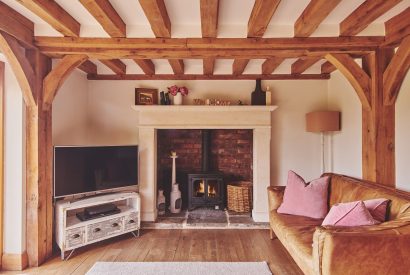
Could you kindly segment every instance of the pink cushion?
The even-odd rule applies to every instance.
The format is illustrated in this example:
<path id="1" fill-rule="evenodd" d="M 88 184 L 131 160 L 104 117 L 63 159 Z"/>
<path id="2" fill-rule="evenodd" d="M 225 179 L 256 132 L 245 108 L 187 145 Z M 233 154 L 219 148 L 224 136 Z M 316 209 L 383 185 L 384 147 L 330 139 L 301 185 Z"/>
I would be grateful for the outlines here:
<path id="1" fill-rule="evenodd" d="M 372 225 L 380 223 L 373 218 L 362 201 L 355 201 L 357 202 L 341 203 L 337 204 L 332 207 L 322 223 L 322 225 L 327 226 L 343 226 L 350 227 L 357 226 Z"/>
<path id="2" fill-rule="evenodd" d="M 387 207 L 390 200 L 382 198 L 378 199 L 375 199 L 363 201 L 367 209 L 370 213 L 374 219 L 380 222 L 384 222 L 386 221 L 386 217 Z"/>
<path id="3" fill-rule="evenodd" d="M 314 180 L 307 184 L 305 183 L 304 179 L 292 171 L 288 171 L 288 176 L 287 185 L 284 194 L 283 202 L 277 211 L 278 213 L 296 215 L 304 216 L 319 219 L 323 218 L 326 216 L 328 209 L 327 199 L 328 195 L 328 187 L 329 177 L 327 176 Z"/>

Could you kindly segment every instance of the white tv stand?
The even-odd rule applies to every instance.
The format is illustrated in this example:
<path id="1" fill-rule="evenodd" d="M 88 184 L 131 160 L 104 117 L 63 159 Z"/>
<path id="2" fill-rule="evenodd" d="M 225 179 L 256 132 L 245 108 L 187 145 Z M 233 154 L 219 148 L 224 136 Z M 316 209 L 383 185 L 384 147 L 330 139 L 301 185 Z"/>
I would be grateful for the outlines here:
<path id="1" fill-rule="evenodd" d="M 61 200 L 56 203 L 56 237 L 57 243 L 61 250 L 61 259 L 65 260 L 65 252 L 71 250 L 71 252 L 67 258 L 68 259 L 76 248 L 80 247 L 103 240 L 126 233 L 131 233 L 136 237 L 134 232 L 137 231 L 139 237 L 140 224 L 141 206 L 139 194 L 132 192 L 120 193 L 109 194 L 71 201 Z M 122 212 L 112 215 L 85 221 L 82 221 L 76 217 L 76 213 L 81 212 L 87 207 L 99 205 L 108 203 L 115 203 Z"/>

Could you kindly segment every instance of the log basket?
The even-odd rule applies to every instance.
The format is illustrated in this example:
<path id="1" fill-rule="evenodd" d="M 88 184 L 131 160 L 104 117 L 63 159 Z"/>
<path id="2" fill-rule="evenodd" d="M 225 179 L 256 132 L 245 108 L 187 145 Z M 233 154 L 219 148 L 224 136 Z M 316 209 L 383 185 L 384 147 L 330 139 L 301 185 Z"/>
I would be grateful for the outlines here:
<path id="1" fill-rule="evenodd" d="M 237 182 L 232 182 L 227 185 L 227 194 L 228 210 L 239 212 L 250 212 L 252 209 L 252 183 L 248 181 L 241 181 Z"/>

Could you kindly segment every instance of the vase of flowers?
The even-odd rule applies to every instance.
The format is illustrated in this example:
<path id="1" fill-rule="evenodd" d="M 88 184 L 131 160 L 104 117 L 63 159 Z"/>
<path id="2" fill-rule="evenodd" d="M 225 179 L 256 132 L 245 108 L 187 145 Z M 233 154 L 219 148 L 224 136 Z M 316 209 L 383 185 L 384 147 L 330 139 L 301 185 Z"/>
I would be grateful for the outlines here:
<path id="1" fill-rule="evenodd" d="M 176 105 L 182 105 L 183 100 L 183 96 L 189 95 L 188 94 L 188 89 L 185 87 L 179 87 L 175 85 L 168 87 L 168 91 L 173 97 L 173 104 Z"/>

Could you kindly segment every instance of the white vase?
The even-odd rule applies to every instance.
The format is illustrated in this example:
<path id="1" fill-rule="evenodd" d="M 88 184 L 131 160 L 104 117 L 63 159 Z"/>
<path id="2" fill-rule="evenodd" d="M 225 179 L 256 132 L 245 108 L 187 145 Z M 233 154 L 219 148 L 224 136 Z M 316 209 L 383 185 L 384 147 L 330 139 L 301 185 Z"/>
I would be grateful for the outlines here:
<path id="1" fill-rule="evenodd" d="M 179 213 L 181 212 L 182 204 L 181 193 L 179 189 L 179 185 L 177 184 L 173 184 L 172 186 L 172 190 L 170 196 L 170 208 L 169 208 L 171 213 Z"/>
<path id="2" fill-rule="evenodd" d="M 176 105 L 182 105 L 183 98 L 182 94 L 178 92 L 173 98 L 173 104 Z"/>
<path id="3" fill-rule="evenodd" d="M 164 215 L 165 213 L 165 197 L 163 193 L 163 190 L 158 190 L 157 204 L 158 214 L 159 215 Z"/>

